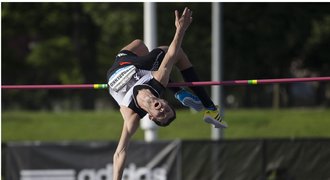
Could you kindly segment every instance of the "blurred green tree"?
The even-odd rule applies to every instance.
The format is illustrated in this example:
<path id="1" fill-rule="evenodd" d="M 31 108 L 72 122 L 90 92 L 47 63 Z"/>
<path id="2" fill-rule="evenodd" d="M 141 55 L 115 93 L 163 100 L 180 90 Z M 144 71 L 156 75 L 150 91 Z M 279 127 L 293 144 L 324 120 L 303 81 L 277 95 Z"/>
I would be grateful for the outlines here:
<path id="1" fill-rule="evenodd" d="M 312 63 L 306 55 L 307 51 L 310 55 L 316 50 L 323 53 L 328 54 L 328 52 L 323 44 L 328 44 L 329 31 L 326 31 L 328 25 L 325 23 L 319 23 L 315 24 L 315 22 L 324 22 L 324 18 L 329 15 L 330 3 L 223 3 L 223 20 L 224 68 L 224 79 L 249 79 L 272 78 L 293 77 L 291 69 L 292 63 L 301 59 L 306 69 L 319 71 L 319 76 L 329 76 L 329 60 L 325 56 L 318 58 L 319 63 L 315 63 L 315 58 Z M 240 88 L 246 93 L 237 96 L 242 96 L 244 106 L 262 105 L 267 97 L 261 95 L 271 91 L 265 89 L 268 87 L 260 88 L 245 86 Z M 315 28 L 319 29 L 323 29 L 322 34 L 315 34 Z M 226 87 L 227 92 L 233 91 L 233 87 Z M 288 85 L 282 87 L 288 91 Z M 315 65 L 318 65 L 318 70 L 314 69 Z M 311 40 L 317 38 L 317 43 Z M 267 95 L 272 97 L 272 94 Z"/>
<path id="2" fill-rule="evenodd" d="M 113 62 L 115 54 L 125 45 L 134 39 L 143 39 L 143 3 L 65 3 L 61 2 L 53 3 L 43 3 L 3 2 L 2 10 L 2 84 L 33 84 L 104 83 L 106 72 Z M 278 78 L 292 76 L 292 63 L 301 62 L 301 68 L 305 69 L 318 76 L 329 76 L 330 68 L 329 53 L 330 21 L 330 3 L 222 3 L 222 24 L 222 37 L 224 69 L 224 80 L 237 79 Z M 211 3 L 157 3 L 158 35 L 158 45 L 167 45 L 171 42 L 175 30 L 174 21 L 174 9 L 181 10 L 186 6 L 190 7 L 193 11 L 193 22 L 183 42 L 183 47 L 204 81 L 210 80 L 211 58 Z M 111 99 L 107 93 L 93 93 L 86 91 L 2 91 L 3 109 L 12 106 L 21 106 L 34 109 L 42 108 L 51 109 L 54 101 L 64 99 L 78 99 L 78 108 L 93 109 L 96 99 Z M 225 92 L 235 93 L 241 102 L 240 106 L 269 106 L 264 99 L 272 95 L 267 87 L 247 87 L 225 87 Z M 323 84 L 319 89 L 320 99 L 324 99 L 326 88 Z M 174 72 L 174 80 L 180 80 L 179 72 Z"/>

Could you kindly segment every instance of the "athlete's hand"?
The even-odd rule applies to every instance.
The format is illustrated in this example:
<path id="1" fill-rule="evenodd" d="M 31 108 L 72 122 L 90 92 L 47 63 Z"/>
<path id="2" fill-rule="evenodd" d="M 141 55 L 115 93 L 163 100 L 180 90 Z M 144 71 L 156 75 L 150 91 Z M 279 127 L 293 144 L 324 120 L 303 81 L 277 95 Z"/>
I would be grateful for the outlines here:
<path id="1" fill-rule="evenodd" d="M 183 12 L 181 16 L 182 17 L 179 17 L 179 13 L 176 9 L 175 12 L 175 25 L 177 29 L 177 30 L 181 30 L 185 31 L 188 28 L 192 21 L 192 11 L 188 8 L 186 7 Z"/>

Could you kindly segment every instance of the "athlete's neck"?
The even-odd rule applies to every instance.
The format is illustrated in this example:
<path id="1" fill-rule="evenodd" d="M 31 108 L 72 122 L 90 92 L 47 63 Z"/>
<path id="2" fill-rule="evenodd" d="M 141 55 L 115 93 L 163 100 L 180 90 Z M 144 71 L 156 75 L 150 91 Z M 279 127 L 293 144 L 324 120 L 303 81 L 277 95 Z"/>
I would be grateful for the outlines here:
<path id="1" fill-rule="evenodd" d="M 155 98 L 154 94 L 148 89 L 140 89 L 142 90 L 138 90 L 138 93 L 136 97 L 137 103 L 142 109 L 147 110 L 149 109 L 152 104 L 152 99 Z"/>

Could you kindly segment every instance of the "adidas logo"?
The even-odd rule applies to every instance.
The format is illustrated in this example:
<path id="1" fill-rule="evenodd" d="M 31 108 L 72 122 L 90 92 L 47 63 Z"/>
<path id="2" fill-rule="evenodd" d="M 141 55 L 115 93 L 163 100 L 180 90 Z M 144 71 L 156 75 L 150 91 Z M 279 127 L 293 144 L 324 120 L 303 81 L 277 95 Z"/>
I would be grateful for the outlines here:
<path id="1" fill-rule="evenodd" d="M 116 55 L 118 56 L 116 57 L 120 57 L 128 55 L 124 53 L 120 53 Z"/>

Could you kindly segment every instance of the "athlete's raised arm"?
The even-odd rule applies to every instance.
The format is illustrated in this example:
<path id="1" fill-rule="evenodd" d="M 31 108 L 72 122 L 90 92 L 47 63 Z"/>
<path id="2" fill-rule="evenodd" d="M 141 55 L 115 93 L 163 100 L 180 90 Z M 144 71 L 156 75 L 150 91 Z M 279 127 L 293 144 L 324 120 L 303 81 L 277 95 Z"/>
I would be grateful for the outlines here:
<path id="1" fill-rule="evenodd" d="M 175 14 L 175 21 L 176 31 L 173 39 L 163 60 L 158 70 L 153 73 L 154 78 L 159 81 L 162 85 L 166 87 L 168 83 L 170 74 L 174 65 L 175 64 L 177 59 L 177 55 L 181 46 L 182 42 L 185 32 L 191 23 L 192 21 L 192 11 L 186 7 L 183 12 L 181 16 L 180 16 L 178 11 L 176 9 Z"/>

